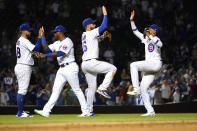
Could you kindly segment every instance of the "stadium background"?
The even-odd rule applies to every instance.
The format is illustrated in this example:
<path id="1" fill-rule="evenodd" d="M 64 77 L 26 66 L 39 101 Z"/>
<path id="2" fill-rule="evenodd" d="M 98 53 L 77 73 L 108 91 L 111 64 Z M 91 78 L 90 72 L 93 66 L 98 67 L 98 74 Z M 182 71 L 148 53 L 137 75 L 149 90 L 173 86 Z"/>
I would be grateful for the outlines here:
<path id="1" fill-rule="evenodd" d="M 161 72 L 157 77 L 149 91 L 154 104 L 163 104 L 169 102 L 178 103 L 184 101 L 193 101 L 197 96 L 197 83 L 196 79 L 197 59 L 197 44 L 195 39 L 197 34 L 196 18 L 195 7 L 192 2 L 185 0 L 153 0 L 150 2 L 146 0 L 86 0 L 82 1 L 76 0 L 35 0 L 31 1 L 27 0 L 0 0 L 0 40 L 1 44 L 0 49 L 0 105 L 16 105 L 17 82 L 13 70 L 16 63 L 15 48 L 15 44 L 19 35 L 18 28 L 20 24 L 25 23 L 31 24 L 35 28 L 31 42 L 35 42 L 38 30 L 42 25 L 45 27 L 47 42 L 51 44 L 54 40 L 51 30 L 57 25 L 63 24 L 66 27 L 68 36 L 72 39 L 75 45 L 76 60 L 80 66 L 81 60 L 81 35 L 83 31 L 82 24 L 82 20 L 87 17 L 91 17 L 97 20 L 97 25 L 99 25 L 102 19 L 101 5 L 106 5 L 109 16 L 109 20 L 108 29 L 113 35 L 111 43 L 106 40 L 100 44 L 100 56 L 101 60 L 109 61 L 115 64 L 119 70 L 109 91 L 112 98 L 107 101 L 97 94 L 96 95 L 95 105 L 136 105 L 140 104 L 140 98 L 134 98 L 126 95 L 127 90 L 133 90 L 130 81 L 129 64 L 134 61 L 144 59 L 144 47 L 137 38 L 133 35 L 130 27 L 129 18 L 131 10 L 135 8 L 136 14 L 135 22 L 140 31 L 150 24 L 155 23 L 161 27 L 161 32 L 159 36 L 164 44 L 162 49 L 162 53 L 165 64 Z M 36 61 L 34 68 L 28 93 L 26 97 L 26 105 L 32 105 L 43 106 L 50 96 L 53 83 L 58 66 L 55 59 L 46 59 L 48 60 Z M 68 85 L 66 85 L 56 105 L 78 105 L 78 102 L 72 91 Z M 87 86 L 82 71 L 79 75 L 81 87 L 84 91 Z M 99 74 L 98 83 L 102 80 L 103 76 Z"/>

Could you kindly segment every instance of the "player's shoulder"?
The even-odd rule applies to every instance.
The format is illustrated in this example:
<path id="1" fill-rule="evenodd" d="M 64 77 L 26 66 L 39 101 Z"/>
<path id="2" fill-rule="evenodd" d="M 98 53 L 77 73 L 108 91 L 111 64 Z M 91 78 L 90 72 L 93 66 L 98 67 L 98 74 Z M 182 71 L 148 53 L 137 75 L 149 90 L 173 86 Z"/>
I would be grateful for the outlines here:
<path id="1" fill-rule="evenodd" d="M 23 43 L 23 44 L 27 43 L 31 43 L 29 40 L 23 37 L 21 37 L 17 40 L 21 42 L 19 43 Z"/>
<path id="2" fill-rule="evenodd" d="M 68 37 L 65 37 L 67 38 L 62 41 L 65 43 L 73 44 L 72 40 Z"/>
<path id="3" fill-rule="evenodd" d="M 153 36 L 156 38 L 160 40 L 161 39 L 157 36 Z"/>
<path id="4" fill-rule="evenodd" d="M 99 28 L 99 27 L 96 28 L 92 30 L 84 32 L 87 34 L 95 34 L 93 33 L 98 32 Z"/>

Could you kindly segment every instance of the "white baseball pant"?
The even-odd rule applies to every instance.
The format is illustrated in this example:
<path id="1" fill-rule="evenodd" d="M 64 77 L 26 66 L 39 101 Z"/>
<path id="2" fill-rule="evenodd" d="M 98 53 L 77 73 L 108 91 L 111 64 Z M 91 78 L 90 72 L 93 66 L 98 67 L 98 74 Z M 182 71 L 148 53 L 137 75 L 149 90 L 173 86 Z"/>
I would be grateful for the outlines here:
<path id="1" fill-rule="evenodd" d="M 131 77 L 132 83 L 135 89 L 136 88 L 140 88 L 143 102 L 144 102 L 144 105 L 148 113 L 149 112 L 153 112 L 154 110 L 152 106 L 151 107 L 150 98 L 147 90 L 151 84 L 154 80 L 155 76 L 155 73 L 159 72 L 160 68 L 161 70 L 162 62 L 159 60 L 146 60 L 144 61 L 140 61 L 131 63 L 130 66 Z M 140 71 L 145 72 L 142 78 L 140 85 L 139 84 L 139 76 L 138 71 Z"/>
<path id="2" fill-rule="evenodd" d="M 28 90 L 28 87 L 29 85 L 32 72 L 32 66 L 28 65 L 20 64 L 16 64 L 15 69 L 14 69 L 16 77 L 17 77 L 18 85 L 18 94 L 26 95 Z"/>
<path id="3" fill-rule="evenodd" d="M 77 97 L 81 106 L 81 109 L 82 113 L 87 114 L 88 112 L 88 110 L 86 100 L 84 95 L 81 89 L 80 90 L 78 75 L 79 70 L 78 65 L 74 62 L 73 62 L 68 65 L 65 65 L 65 67 L 60 67 L 58 71 L 57 72 L 53 87 L 52 92 L 52 93 L 49 100 L 46 104 L 43 109 L 43 112 L 48 113 L 50 113 L 56 102 L 57 101 L 60 94 L 63 88 L 67 81 L 70 85 L 72 89 Z"/>
<path id="4" fill-rule="evenodd" d="M 113 65 L 109 63 L 101 61 L 99 61 L 95 59 L 92 59 L 88 61 L 83 61 L 81 66 L 86 78 L 88 84 L 88 88 L 86 90 L 87 103 L 89 111 L 89 112 L 93 112 L 93 102 L 97 86 L 97 74 L 104 73 L 102 74 L 106 74 L 104 79 L 102 83 L 98 88 L 98 89 L 103 90 L 107 90 L 107 89 L 110 85 L 116 72 L 117 68 Z"/>

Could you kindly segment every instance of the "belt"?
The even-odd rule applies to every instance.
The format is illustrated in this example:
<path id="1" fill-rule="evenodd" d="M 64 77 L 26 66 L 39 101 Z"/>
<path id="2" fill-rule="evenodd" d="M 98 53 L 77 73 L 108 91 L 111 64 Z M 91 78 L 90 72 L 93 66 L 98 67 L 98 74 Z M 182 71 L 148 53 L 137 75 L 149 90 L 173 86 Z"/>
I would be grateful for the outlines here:
<path id="1" fill-rule="evenodd" d="M 60 67 L 62 68 L 76 61 L 71 61 L 73 62 L 64 63 L 66 64 L 61 64 Z"/>
<path id="2" fill-rule="evenodd" d="M 29 66 L 34 66 L 32 65 L 22 63 L 17 63 L 17 64 Z"/>
<path id="3" fill-rule="evenodd" d="M 89 61 L 97 58 L 94 58 L 85 60 L 83 61 Z"/>

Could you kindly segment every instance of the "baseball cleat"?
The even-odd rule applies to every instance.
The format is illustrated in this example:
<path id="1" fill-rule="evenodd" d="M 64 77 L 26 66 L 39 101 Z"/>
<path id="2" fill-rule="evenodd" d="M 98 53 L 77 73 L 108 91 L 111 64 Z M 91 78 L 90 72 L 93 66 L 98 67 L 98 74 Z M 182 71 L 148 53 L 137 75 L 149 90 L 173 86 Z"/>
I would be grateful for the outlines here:
<path id="1" fill-rule="evenodd" d="M 77 117 L 87 117 L 91 116 L 91 113 L 82 113 L 82 114 Z"/>
<path id="2" fill-rule="evenodd" d="M 134 87 L 134 90 L 129 92 L 127 92 L 127 94 L 132 96 L 136 96 L 141 94 L 140 89 L 135 89 Z"/>
<path id="3" fill-rule="evenodd" d="M 112 99 L 111 98 L 107 93 L 106 90 L 99 90 L 99 88 L 96 92 L 108 99 Z"/>
<path id="4" fill-rule="evenodd" d="M 149 112 L 147 113 L 140 116 L 155 116 L 156 115 L 155 112 Z"/>
<path id="5" fill-rule="evenodd" d="M 33 116 L 24 111 L 22 112 L 24 113 L 19 114 L 19 113 L 15 116 L 19 117 L 33 117 Z"/>
<path id="6" fill-rule="evenodd" d="M 91 116 L 95 117 L 96 116 L 100 116 L 98 115 L 93 112 L 91 112 Z"/>
<path id="7" fill-rule="evenodd" d="M 44 113 L 43 110 L 39 110 L 35 109 L 34 112 L 39 115 L 45 117 L 49 117 L 49 113 Z"/>

